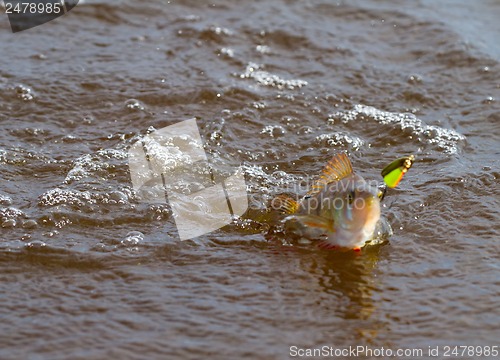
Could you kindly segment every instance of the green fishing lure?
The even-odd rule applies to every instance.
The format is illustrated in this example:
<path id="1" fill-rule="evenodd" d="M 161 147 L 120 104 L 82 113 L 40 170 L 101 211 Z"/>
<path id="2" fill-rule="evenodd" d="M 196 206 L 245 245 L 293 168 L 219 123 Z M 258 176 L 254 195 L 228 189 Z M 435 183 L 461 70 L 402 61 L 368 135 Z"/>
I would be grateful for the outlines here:
<path id="1" fill-rule="evenodd" d="M 403 177 L 406 172 L 410 169 L 415 159 L 414 155 L 409 155 L 411 156 L 401 158 L 396 160 L 392 162 L 383 169 L 381 173 L 385 183 L 389 188 L 395 188 L 399 183 Z"/>

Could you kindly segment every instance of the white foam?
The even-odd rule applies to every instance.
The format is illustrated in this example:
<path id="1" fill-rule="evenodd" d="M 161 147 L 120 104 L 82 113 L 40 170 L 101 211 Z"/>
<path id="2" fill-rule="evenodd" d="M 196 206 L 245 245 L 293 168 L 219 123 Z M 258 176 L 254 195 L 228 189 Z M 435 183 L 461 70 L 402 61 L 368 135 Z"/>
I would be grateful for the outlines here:
<path id="1" fill-rule="evenodd" d="M 96 200 L 92 196 L 92 194 L 88 191 L 83 191 L 83 192 L 71 190 L 66 190 L 59 188 L 49 190 L 40 196 L 39 204 L 42 205 L 50 206 L 62 204 L 67 204 L 71 205 L 82 206 L 85 204 L 95 204 Z"/>
<path id="2" fill-rule="evenodd" d="M 318 135 L 315 139 L 316 143 L 320 145 L 327 145 L 332 147 L 339 146 L 343 146 L 350 147 L 354 150 L 359 150 L 363 146 L 365 142 L 360 138 L 356 136 L 351 135 L 345 132 L 331 132 L 333 133 L 322 134 Z"/>
<path id="3" fill-rule="evenodd" d="M 279 89 L 288 89 L 292 90 L 298 88 L 308 85 L 307 81 L 302 80 L 298 79 L 284 79 L 276 75 L 260 69 L 262 66 L 255 63 L 250 62 L 247 66 L 245 72 L 238 76 L 243 79 L 248 78 L 254 79 L 258 83 L 265 86 L 275 87 Z"/>
<path id="4" fill-rule="evenodd" d="M 110 168 L 110 164 L 104 160 L 117 160 L 122 161 L 126 159 L 128 155 L 126 151 L 115 149 L 104 149 L 97 151 L 94 155 L 90 154 L 84 155 L 76 159 L 73 163 L 73 168 L 68 173 L 65 179 L 65 183 L 68 184 L 72 182 L 81 180 L 92 175 Z"/>
<path id="5" fill-rule="evenodd" d="M 351 110 L 343 112 L 338 112 L 331 115 L 332 118 L 338 119 L 344 123 L 346 123 L 357 120 L 371 120 L 383 125 L 387 125 L 400 128 L 403 131 L 407 131 L 416 136 L 419 141 L 437 145 L 441 149 L 446 153 L 457 153 L 460 142 L 466 140 L 465 136 L 451 129 L 445 129 L 437 126 L 427 125 L 413 114 L 409 113 L 395 113 L 383 111 L 370 106 L 358 104 Z"/>

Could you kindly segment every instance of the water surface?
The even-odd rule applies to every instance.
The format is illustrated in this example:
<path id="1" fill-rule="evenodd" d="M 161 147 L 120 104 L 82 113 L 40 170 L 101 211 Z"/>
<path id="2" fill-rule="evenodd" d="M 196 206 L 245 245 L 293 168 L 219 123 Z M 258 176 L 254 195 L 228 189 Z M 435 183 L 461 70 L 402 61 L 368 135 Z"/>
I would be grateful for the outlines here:
<path id="1" fill-rule="evenodd" d="M 0 248 L 0 359 L 107 359 L 111 358 L 226 359 L 288 359 L 290 346 L 309 348 L 365 345 L 390 348 L 425 348 L 438 345 L 496 345 L 499 337 L 499 172 L 500 76 L 498 30 L 499 2 L 491 1 L 473 5 L 460 1 L 437 5 L 429 1 L 307 1 L 134 2 L 86 1 L 62 18 L 28 31 L 12 34 L 4 15 L 0 33 L 1 62 L 0 69 L 0 213 L 2 222 Z M 326 252 L 310 246 L 291 246 L 284 236 L 266 237 L 269 224 L 262 219 L 268 201 L 277 193 L 287 191 L 308 176 L 313 176 L 338 151 L 349 151 L 354 167 L 367 179 L 380 179 L 380 168 L 396 157 L 414 153 L 418 160 L 399 187 L 388 194 L 383 212 L 395 232 L 387 244 L 364 249 L 361 254 Z M 196 116 L 208 155 L 222 172 L 241 165 L 245 170 L 251 207 L 245 219 L 191 241 L 179 242 L 169 205 L 140 203 L 133 191 L 127 164 L 127 149 L 148 132 Z"/>

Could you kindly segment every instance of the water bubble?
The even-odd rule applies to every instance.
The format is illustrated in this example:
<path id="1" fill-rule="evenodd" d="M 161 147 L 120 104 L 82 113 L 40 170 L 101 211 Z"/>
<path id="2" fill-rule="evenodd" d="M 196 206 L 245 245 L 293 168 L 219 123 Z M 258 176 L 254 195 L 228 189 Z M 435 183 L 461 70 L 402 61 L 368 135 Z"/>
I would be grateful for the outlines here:
<path id="1" fill-rule="evenodd" d="M 50 231 L 43 233 L 44 236 L 49 237 L 54 237 L 59 234 L 59 231 L 55 230 L 51 231 Z"/>
<path id="2" fill-rule="evenodd" d="M 91 115 L 85 115 L 82 120 L 82 123 L 86 125 L 91 125 L 95 120 L 95 118 Z"/>
<path id="3" fill-rule="evenodd" d="M 255 108 L 258 109 L 265 109 L 266 107 L 266 103 L 261 101 L 262 102 L 255 102 L 251 105 Z"/>
<path id="4" fill-rule="evenodd" d="M 261 134 L 267 134 L 271 137 L 279 137 L 283 136 L 286 132 L 284 128 L 282 126 L 278 125 L 266 125 L 262 131 L 261 129 Z"/>
<path id="5" fill-rule="evenodd" d="M 266 54 L 270 53 L 270 47 L 266 45 L 257 45 L 256 47 L 256 51 L 262 54 Z"/>
<path id="6" fill-rule="evenodd" d="M 52 206 L 56 205 L 65 204 L 82 207 L 86 204 L 94 204 L 96 201 L 89 191 L 85 191 L 81 192 L 77 191 L 67 190 L 59 188 L 55 188 L 50 190 L 43 194 L 39 198 L 39 206 Z"/>
<path id="7" fill-rule="evenodd" d="M 197 15 L 191 14 L 184 17 L 185 22 L 186 21 L 192 21 L 190 22 L 200 21 L 201 19 L 201 17 Z"/>
<path id="8" fill-rule="evenodd" d="M 8 196 L 1 194 L 0 195 L 0 205 L 11 205 L 12 203 L 12 199 Z"/>
<path id="9" fill-rule="evenodd" d="M 3 221 L 10 220 L 14 220 L 17 218 L 24 217 L 26 216 L 24 212 L 16 208 L 12 207 L 7 207 L 9 208 L 4 208 L 0 209 L 0 216 L 2 220 Z"/>
<path id="10" fill-rule="evenodd" d="M 34 99 L 34 95 L 32 89 L 24 85 L 21 84 L 15 87 L 15 89 L 16 93 L 18 97 L 25 101 L 30 101 Z"/>
<path id="11" fill-rule="evenodd" d="M 35 54 L 30 57 L 33 59 L 39 60 L 43 60 L 47 59 L 47 56 L 45 54 L 41 53 L 37 54 Z"/>
<path id="12" fill-rule="evenodd" d="M 136 41 L 141 42 L 146 40 L 146 37 L 142 35 L 134 35 L 136 36 L 132 36 L 131 39 L 132 41 Z"/>
<path id="13" fill-rule="evenodd" d="M 304 126 L 298 129 L 297 134 L 309 134 L 314 132 L 313 128 L 309 126 Z"/>
<path id="14" fill-rule="evenodd" d="M 363 146 L 365 142 L 360 138 L 349 134 L 345 132 L 334 132 L 332 133 L 322 134 L 318 135 L 315 139 L 316 144 L 323 146 L 334 147 L 339 146 L 343 146 L 350 147 L 355 150 L 357 150 Z"/>
<path id="15" fill-rule="evenodd" d="M 217 35 L 231 35 L 232 33 L 229 29 L 216 26 L 217 27 L 212 27 L 208 30 L 210 31 Z"/>
<path id="16" fill-rule="evenodd" d="M 31 249 L 38 249 L 46 247 L 48 245 L 44 242 L 39 240 L 33 240 L 25 245 L 26 248 Z"/>
<path id="17" fill-rule="evenodd" d="M 145 107 L 139 100 L 135 99 L 129 99 L 125 102 L 125 106 L 129 109 L 136 110 L 144 110 L 145 108 Z"/>
<path id="18" fill-rule="evenodd" d="M 416 74 L 411 74 L 413 75 L 408 76 L 407 81 L 408 83 L 413 84 L 418 84 L 423 82 L 423 80 L 421 76 Z"/>
<path id="19" fill-rule="evenodd" d="M 128 197 L 123 192 L 119 191 L 112 191 L 109 195 L 109 199 L 115 202 L 120 204 L 124 204 L 128 202 Z"/>
<path id="20" fill-rule="evenodd" d="M 130 231 L 126 236 L 120 243 L 123 245 L 128 246 L 133 246 L 137 245 L 143 241 L 144 239 L 144 234 L 138 231 Z"/>
<path id="21" fill-rule="evenodd" d="M 233 58 L 234 56 L 234 50 L 229 48 L 223 48 L 220 50 L 220 54 L 224 55 L 230 58 Z"/>
<path id="22" fill-rule="evenodd" d="M 7 219 L 3 221 L 2 222 L 2 228 L 12 228 L 16 226 L 16 220 L 12 219 Z"/>
<path id="23" fill-rule="evenodd" d="M 298 88 L 308 85 L 308 82 L 303 80 L 297 79 L 284 79 L 278 76 L 262 70 L 260 70 L 261 66 L 257 64 L 253 63 L 249 63 L 246 68 L 245 72 L 238 75 L 241 79 L 253 79 L 259 84 L 266 86 L 274 87 L 281 90 L 286 89 L 292 90 Z"/>
<path id="24" fill-rule="evenodd" d="M 37 222 L 34 220 L 30 219 L 25 221 L 24 221 L 22 225 L 24 229 L 25 228 L 28 229 L 32 229 L 38 226 Z"/>

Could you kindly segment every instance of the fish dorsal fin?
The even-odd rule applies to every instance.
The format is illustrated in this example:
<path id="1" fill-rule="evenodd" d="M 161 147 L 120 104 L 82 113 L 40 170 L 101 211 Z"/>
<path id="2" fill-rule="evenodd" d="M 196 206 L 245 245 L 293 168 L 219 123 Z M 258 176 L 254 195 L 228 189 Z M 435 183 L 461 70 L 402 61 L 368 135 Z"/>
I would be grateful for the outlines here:
<path id="1" fill-rule="evenodd" d="M 320 176 L 318 180 L 313 184 L 312 188 L 307 195 L 313 195 L 320 192 L 326 185 L 334 181 L 338 181 L 352 174 L 353 172 L 352 166 L 347 154 L 345 153 L 341 153 L 335 155 L 326 165 L 322 171 Z"/>
<path id="2" fill-rule="evenodd" d="M 271 205 L 272 209 L 280 211 L 285 214 L 293 214 L 297 211 L 299 207 L 299 203 L 290 196 L 283 194 L 281 194 L 277 196 L 272 200 Z"/>

